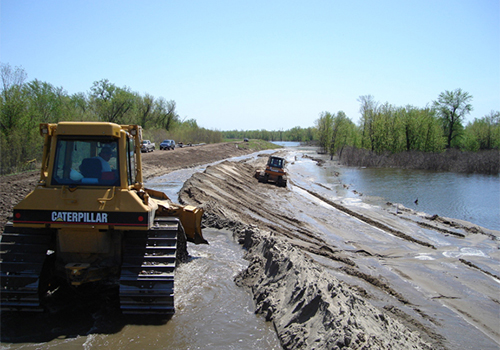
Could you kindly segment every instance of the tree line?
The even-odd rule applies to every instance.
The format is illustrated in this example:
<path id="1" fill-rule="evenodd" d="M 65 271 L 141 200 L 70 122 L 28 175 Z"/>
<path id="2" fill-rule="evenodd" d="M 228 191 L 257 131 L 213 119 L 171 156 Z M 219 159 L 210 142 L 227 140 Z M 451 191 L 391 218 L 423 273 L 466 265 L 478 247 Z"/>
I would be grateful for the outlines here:
<path id="1" fill-rule="evenodd" d="M 465 118 L 472 110 L 472 95 L 459 89 L 452 91 L 445 91 L 438 96 L 437 100 L 422 108 L 409 105 L 403 107 L 391 105 L 387 102 L 381 105 L 372 95 L 359 96 L 361 118 L 357 126 L 342 110 L 336 113 L 322 112 L 313 127 L 305 128 L 297 127 L 287 130 L 240 130 L 222 131 L 223 137 L 229 139 L 257 138 L 269 141 L 293 141 L 318 143 L 324 152 L 332 155 L 341 155 L 346 146 L 370 151 L 377 155 L 398 153 L 412 151 L 439 153 L 449 149 L 455 149 L 472 152 L 500 149 L 500 112 L 492 111 L 487 115 L 464 125 Z"/>
<path id="2" fill-rule="evenodd" d="M 42 140 L 38 133 L 38 123 L 66 121 L 106 121 L 121 124 L 138 124 L 142 126 L 144 137 L 158 143 L 165 139 L 173 139 L 187 143 L 215 143 L 227 139 L 238 139 L 249 138 L 270 141 L 293 141 L 318 143 L 325 153 L 341 156 L 346 147 L 353 149 L 366 150 L 377 155 L 410 152 L 440 153 L 447 149 L 456 149 L 473 152 L 500 149 L 500 112 L 494 111 L 465 125 L 464 119 L 473 109 L 471 95 L 459 89 L 443 92 L 429 105 L 422 108 L 408 105 L 403 107 L 378 103 L 372 95 L 359 96 L 361 120 L 356 125 L 342 110 L 336 113 L 322 112 L 312 127 L 305 128 L 297 127 L 286 130 L 245 130 L 215 131 L 199 127 L 195 119 L 181 120 L 176 110 L 175 101 L 153 96 L 147 93 L 142 95 L 126 87 L 119 87 L 105 79 L 93 83 L 88 92 L 69 94 L 61 87 L 56 87 L 49 83 L 38 80 L 27 81 L 27 73 L 21 68 L 1 63 L 0 68 L 1 87 L 0 96 L 0 175 L 23 170 L 34 165 L 42 153 Z"/>
<path id="3" fill-rule="evenodd" d="M 210 143 L 223 141 L 221 132 L 199 127 L 194 119 L 182 120 L 177 113 L 175 101 L 153 96 L 147 93 L 142 95 L 126 87 L 119 87 L 105 79 L 94 82 L 89 91 L 69 94 L 61 87 L 56 87 L 49 83 L 38 80 L 27 81 L 27 75 L 23 68 L 12 67 L 8 64 L 0 64 L 1 89 L 0 94 L 0 174 L 5 174 L 25 169 L 41 157 L 43 141 L 38 132 L 38 124 L 47 122 L 56 123 L 60 121 L 103 121 L 121 124 L 140 124 L 143 128 L 144 138 L 148 138 L 157 143 L 168 137 L 186 143 Z"/>
<path id="4" fill-rule="evenodd" d="M 421 108 L 408 105 L 404 107 L 395 106 L 388 103 L 383 104 L 377 103 L 372 95 L 359 96 L 361 118 L 359 124 L 355 125 L 341 110 L 335 114 L 324 111 L 316 122 L 318 141 L 323 150 L 331 155 L 340 155 L 346 146 L 368 150 L 378 155 L 386 153 L 392 154 L 410 151 L 432 152 L 438 153 L 451 148 L 465 151 L 500 150 L 500 112 L 493 110 L 490 114 L 464 125 L 464 119 L 472 110 L 472 95 L 459 89 L 452 91 L 445 91 L 429 106 Z"/>
<path id="5" fill-rule="evenodd" d="M 225 139 L 242 139 L 246 138 L 251 139 L 259 139 L 272 142 L 273 141 L 287 141 L 310 142 L 316 140 L 316 128 L 314 127 L 303 128 L 299 127 L 295 127 L 287 130 L 274 130 L 270 131 L 262 129 L 260 130 L 236 130 L 222 131 L 222 134 Z"/>

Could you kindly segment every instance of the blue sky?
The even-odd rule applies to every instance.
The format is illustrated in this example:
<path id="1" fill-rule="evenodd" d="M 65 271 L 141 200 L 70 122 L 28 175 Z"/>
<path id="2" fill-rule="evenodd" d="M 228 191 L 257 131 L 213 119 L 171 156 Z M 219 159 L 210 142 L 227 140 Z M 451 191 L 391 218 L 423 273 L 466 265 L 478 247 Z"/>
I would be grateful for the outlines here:
<path id="1" fill-rule="evenodd" d="M 176 101 L 180 117 L 197 119 L 198 125 L 211 129 L 226 130 L 268 129 L 274 130 L 313 126 L 322 111 L 337 112 L 342 110 L 356 123 L 359 119 L 359 95 L 373 95 L 376 101 L 400 106 L 411 105 L 424 108 L 442 92 L 459 88 L 473 95 L 473 111 L 467 121 L 500 110 L 500 0 L 338 1 L 190 1 L 144 0 L 0 0 L 0 62 L 25 69 L 29 80 L 37 79 L 65 89 L 69 93 L 88 92 L 94 81 L 106 79 L 120 87 L 126 86 L 137 92 Z"/>

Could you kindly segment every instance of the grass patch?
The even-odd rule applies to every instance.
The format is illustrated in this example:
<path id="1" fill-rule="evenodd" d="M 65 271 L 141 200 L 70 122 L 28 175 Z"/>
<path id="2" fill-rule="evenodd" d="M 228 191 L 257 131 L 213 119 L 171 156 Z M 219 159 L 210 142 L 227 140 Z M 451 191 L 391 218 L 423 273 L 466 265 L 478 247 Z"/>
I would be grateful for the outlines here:
<path id="1" fill-rule="evenodd" d="M 237 145 L 239 149 L 253 150 L 258 151 L 271 149 L 275 149 L 284 148 L 271 142 L 270 142 L 258 139 L 251 139 L 247 142 L 238 141 L 236 142 L 241 142 L 237 144 Z"/>

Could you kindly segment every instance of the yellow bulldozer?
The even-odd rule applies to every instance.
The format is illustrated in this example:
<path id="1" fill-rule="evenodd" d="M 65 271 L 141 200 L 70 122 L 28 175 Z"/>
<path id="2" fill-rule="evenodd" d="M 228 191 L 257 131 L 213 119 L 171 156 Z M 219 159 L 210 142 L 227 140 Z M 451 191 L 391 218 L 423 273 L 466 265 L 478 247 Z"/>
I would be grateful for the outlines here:
<path id="1" fill-rule="evenodd" d="M 1 294 L 1 309 L 12 311 L 44 311 L 59 286 L 64 285 L 68 288 L 88 290 L 89 286 L 112 285 L 119 290 L 120 308 L 124 314 L 174 314 L 174 271 L 177 263 L 187 260 L 187 240 L 196 244 L 209 243 L 202 237 L 201 226 L 202 210 L 196 207 L 174 204 L 164 193 L 144 188 L 141 159 L 142 128 L 137 125 L 121 125 L 104 122 L 61 122 L 57 124 L 40 124 L 40 132 L 44 139 L 44 145 L 40 179 L 35 189 L 13 208 L 13 221 L 6 224 L 0 243 Z"/>
<path id="2" fill-rule="evenodd" d="M 287 174 L 285 168 L 286 161 L 284 158 L 270 155 L 266 167 L 264 170 L 257 170 L 254 176 L 261 182 L 267 183 L 272 182 L 281 187 L 287 187 Z"/>

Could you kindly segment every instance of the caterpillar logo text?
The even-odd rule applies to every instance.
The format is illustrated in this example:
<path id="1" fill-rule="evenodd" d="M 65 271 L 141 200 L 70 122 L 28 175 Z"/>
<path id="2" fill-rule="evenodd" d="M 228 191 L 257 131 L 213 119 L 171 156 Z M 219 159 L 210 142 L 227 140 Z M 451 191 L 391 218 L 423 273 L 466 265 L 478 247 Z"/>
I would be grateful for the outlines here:
<path id="1" fill-rule="evenodd" d="M 78 223 L 108 223 L 108 213 L 78 212 L 60 212 L 54 211 L 51 215 L 52 221 L 73 222 Z"/>

